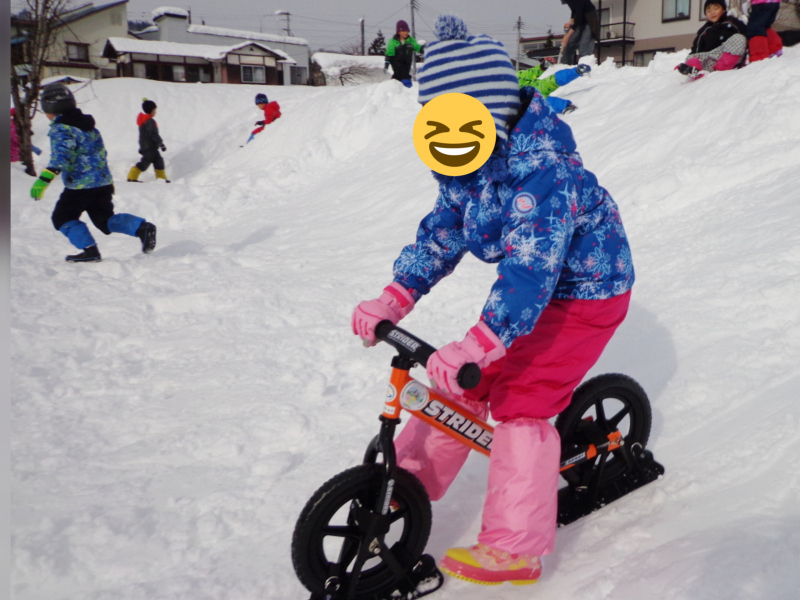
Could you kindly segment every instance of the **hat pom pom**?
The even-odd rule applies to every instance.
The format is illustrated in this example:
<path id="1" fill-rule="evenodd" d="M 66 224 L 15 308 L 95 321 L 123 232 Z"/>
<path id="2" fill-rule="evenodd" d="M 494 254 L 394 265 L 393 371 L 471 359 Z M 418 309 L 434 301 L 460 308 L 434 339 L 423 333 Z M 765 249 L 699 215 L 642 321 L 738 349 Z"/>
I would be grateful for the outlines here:
<path id="1" fill-rule="evenodd" d="M 440 41 L 455 40 L 459 39 L 464 40 L 468 37 L 468 30 L 466 25 L 463 20 L 453 15 L 440 15 L 434 25 L 434 33 Z"/>

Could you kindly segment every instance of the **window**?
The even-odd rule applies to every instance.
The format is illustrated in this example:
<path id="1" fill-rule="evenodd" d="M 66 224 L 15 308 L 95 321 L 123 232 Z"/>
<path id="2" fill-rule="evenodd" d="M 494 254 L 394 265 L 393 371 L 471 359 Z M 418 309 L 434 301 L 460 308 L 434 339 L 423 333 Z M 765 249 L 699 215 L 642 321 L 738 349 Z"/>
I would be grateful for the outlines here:
<path id="1" fill-rule="evenodd" d="M 686 20 L 690 18 L 690 10 L 691 0 L 663 0 L 662 22 L 677 20 Z"/>
<path id="2" fill-rule="evenodd" d="M 70 62 L 74 62 L 89 63 L 89 44 L 80 44 L 67 42 L 66 45 L 67 53 L 67 57 Z"/>
<path id="3" fill-rule="evenodd" d="M 173 73 L 173 77 L 174 81 L 179 82 L 186 82 L 186 75 L 184 65 L 173 65 L 172 69 Z"/>
<path id="4" fill-rule="evenodd" d="M 241 66 L 242 74 L 241 79 L 243 83 L 266 83 L 265 68 L 262 66 L 245 66 Z"/>
<path id="5" fill-rule="evenodd" d="M 640 67 L 644 67 L 648 65 L 653 59 L 656 53 L 660 52 L 664 52 L 668 53 L 675 52 L 675 48 L 664 48 L 660 49 L 637 52 L 634 55 L 634 66 Z"/>
<path id="6" fill-rule="evenodd" d="M 145 64 L 141 63 L 133 63 L 133 76 L 139 78 L 146 78 L 146 69 Z"/>
<path id="7" fill-rule="evenodd" d="M 307 85 L 307 67 L 301 67 L 291 66 L 290 69 L 291 84 L 296 85 Z"/>

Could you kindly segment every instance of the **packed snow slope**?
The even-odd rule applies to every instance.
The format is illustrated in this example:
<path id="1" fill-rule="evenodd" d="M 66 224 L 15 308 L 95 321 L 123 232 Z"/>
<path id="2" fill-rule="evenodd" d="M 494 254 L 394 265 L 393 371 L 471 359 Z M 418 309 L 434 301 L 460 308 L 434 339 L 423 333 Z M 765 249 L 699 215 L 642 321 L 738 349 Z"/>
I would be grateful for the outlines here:
<path id="1" fill-rule="evenodd" d="M 117 78 L 75 90 L 82 110 L 94 115 L 106 142 L 117 188 L 115 207 L 158 224 L 158 248 L 143 256 L 137 239 L 95 232 L 104 261 L 76 266 L 62 260 L 73 249 L 49 221 L 62 184 L 54 183 L 40 203 L 27 196 L 32 180 L 12 164 L 11 327 L 13 412 L 13 597 L 18 600 L 288 600 L 308 597 L 291 569 L 290 542 L 295 520 L 309 496 L 329 477 L 359 462 L 378 424 L 392 353 L 385 344 L 366 351 L 349 330 L 350 313 L 360 300 L 375 297 L 390 280 L 393 261 L 435 200 L 436 183 L 414 152 L 411 136 L 417 93 L 393 81 L 351 88 L 267 88 L 270 99 L 279 101 L 284 116 L 241 149 L 258 116 L 252 97 L 264 87 L 176 84 Z M 647 68 L 599 66 L 588 76 L 558 91 L 580 107 L 568 117 L 586 164 L 618 201 L 632 244 L 637 275 L 631 312 L 592 374 L 622 371 L 642 382 L 655 411 L 650 447 L 667 469 L 664 478 L 559 531 L 557 545 L 537 586 L 485 588 L 450 579 L 432 598 L 448 600 L 572 599 L 790 600 L 800 588 L 800 302 L 800 48 L 789 48 L 782 57 L 688 83 L 672 69 L 683 54 L 661 55 Z M 494 277 L 494 268 L 469 257 L 403 323 L 435 346 L 460 338 L 476 320 Z M 474 454 L 449 493 L 435 505 L 429 553 L 473 542 L 478 532 L 488 461 Z M 138 157 L 135 119 L 143 96 L 156 100 L 170 184 L 154 183 L 152 169 L 131 185 L 124 178 Z M 36 117 L 34 140 L 46 148 L 47 120 Z"/>

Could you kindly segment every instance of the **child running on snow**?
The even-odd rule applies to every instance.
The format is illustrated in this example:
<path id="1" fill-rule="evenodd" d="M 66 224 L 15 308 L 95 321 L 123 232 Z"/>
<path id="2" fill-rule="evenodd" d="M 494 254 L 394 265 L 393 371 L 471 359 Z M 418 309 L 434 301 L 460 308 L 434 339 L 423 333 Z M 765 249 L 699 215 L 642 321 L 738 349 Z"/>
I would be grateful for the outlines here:
<path id="1" fill-rule="evenodd" d="M 686 61 L 676 67 L 679 72 L 690 77 L 696 78 L 704 72 L 723 71 L 730 70 L 743 65 L 747 48 L 747 41 L 745 37 L 745 24 L 738 19 L 728 14 L 725 0 L 706 0 L 704 8 L 707 21 L 698 31 Z"/>
<path id="2" fill-rule="evenodd" d="M 466 25 L 455 16 L 440 16 L 433 30 L 439 40 L 431 44 L 419 77 L 419 101 L 423 104 L 444 93 L 465 93 L 483 102 L 494 118 L 498 140 L 492 157 L 474 173 L 456 177 L 436 175 L 440 192 L 431 213 L 422 219 L 415 242 L 403 249 L 394 265 L 394 279 L 377 299 L 360 302 L 352 316 L 353 333 L 374 345 L 376 325 L 385 318 L 397 324 L 469 251 L 484 262 L 496 264 L 498 277 L 489 294 L 478 323 L 469 330 L 464 339 L 441 347 L 428 361 L 427 373 L 434 385 L 485 419 L 488 411 L 496 421 L 490 459 L 488 488 L 477 545 L 448 550 L 439 567 L 449 574 L 480 584 L 533 583 L 541 574 L 540 557 L 553 552 L 556 529 L 560 450 L 559 434 L 549 421 L 569 404 L 574 389 L 596 361 L 627 313 L 634 276 L 630 249 L 616 203 L 591 172 L 584 168 L 569 126 L 558 117 L 538 91 L 527 86 L 520 91 L 514 66 L 502 45 L 485 35 L 469 36 Z M 420 478 L 432 500 L 441 499 L 466 459 L 470 449 L 420 420 L 412 418 L 396 439 L 398 465 Z M 466 392 L 457 385 L 457 371 L 469 361 L 479 364 L 483 376 L 479 387 Z"/>
<path id="3" fill-rule="evenodd" d="M 154 118 L 157 111 L 157 106 L 155 102 L 145 98 L 142 104 L 142 111 L 137 118 L 137 124 L 139 128 L 139 152 L 143 158 L 129 171 L 127 182 L 139 182 L 138 177 L 141 173 L 147 170 L 152 163 L 157 179 L 163 179 L 166 183 L 170 183 L 166 176 L 164 160 L 158 150 L 165 152 L 166 148 L 159 134 L 157 123 Z"/>
<path id="4" fill-rule="evenodd" d="M 547 70 L 552 63 L 552 59 L 543 59 L 539 65 L 518 73 L 519 87 L 533 87 L 537 89 L 557 113 L 564 114 L 574 111 L 577 107 L 567 99 L 549 96 L 557 89 L 592 71 L 589 64 L 580 64 L 573 68 L 560 70 L 546 78 L 540 79 L 541 75 Z"/>
<path id="5" fill-rule="evenodd" d="M 277 101 L 269 102 L 267 96 L 262 93 L 258 93 L 255 98 L 255 103 L 258 108 L 263 111 L 264 119 L 256 122 L 255 124 L 257 128 L 251 132 L 251 134 L 246 143 L 248 143 L 259 133 L 264 130 L 265 126 L 273 122 L 282 116 L 280 111 L 280 107 Z"/>
<path id="6" fill-rule="evenodd" d="M 65 257 L 68 262 L 101 262 L 101 256 L 94 239 L 85 223 L 79 220 L 82 213 L 86 212 L 96 227 L 108 236 L 113 231 L 140 238 L 144 254 L 152 252 L 156 244 L 156 226 L 140 217 L 123 213 L 115 214 L 112 199 L 114 192 L 113 180 L 107 164 L 106 152 L 100 132 L 96 129 L 93 116 L 82 113 L 69 89 L 57 82 L 45 87 L 40 98 L 41 109 L 51 122 L 48 135 L 51 141 L 51 154 L 48 166 L 34 183 L 30 192 L 32 198 L 40 200 L 48 186 L 60 172 L 65 186 L 51 217 L 54 227 L 82 252 Z"/>

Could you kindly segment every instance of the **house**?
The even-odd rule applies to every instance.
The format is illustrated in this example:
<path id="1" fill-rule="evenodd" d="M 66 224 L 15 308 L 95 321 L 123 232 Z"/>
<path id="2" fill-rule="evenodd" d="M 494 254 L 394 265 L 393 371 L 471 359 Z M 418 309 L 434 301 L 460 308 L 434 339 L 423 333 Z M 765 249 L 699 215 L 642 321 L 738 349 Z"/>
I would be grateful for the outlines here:
<path id="1" fill-rule="evenodd" d="M 116 64 L 117 75 L 123 77 L 136 77 L 162 81 L 217 83 L 240 83 L 278 85 L 284 69 L 295 64 L 293 60 L 283 52 L 272 49 L 262 43 L 245 41 L 231 46 L 225 46 L 142 40 L 129 38 L 108 38 L 103 55 Z"/>
<path id="2" fill-rule="evenodd" d="M 305 39 L 287 36 L 208 26 L 204 24 L 193 24 L 190 11 L 174 7 L 162 7 L 152 12 L 154 26 L 131 34 L 142 40 L 198 45 L 224 46 L 229 47 L 242 42 L 256 42 L 262 47 L 266 47 L 275 52 L 287 56 L 290 60 L 284 62 L 279 66 L 277 85 L 304 85 L 308 83 L 309 63 L 309 46 Z"/>
<path id="3" fill-rule="evenodd" d="M 102 56 L 106 41 L 111 36 L 127 36 L 127 0 L 118 1 L 96 7 L 93 3 L 84 4 L 63 14 L 55 34 L 55 39 L 48 52 L 44 65 L 43 78 L 62 76 L 73 76 L 85 79 L 95 79 L 103 77 L 115 76 L 117 68 Z M 27 33 L 34 24 L 21 18 L 11 17 L 11 50 L 12 63 L 20 74 L 26 73 L 27 58 Z"/>
<path id="4" fill-rule="evenodd" d="M 647 66 L 657 52 L 673 52 L 691 47 L 697 32 L 706 20 L 703 9 L 704 0 L 595 0 L 600 15 L 601 37 L 597 50 L 600 62 L 611 56 L 616 62 L 638 66 Z M 780 32 L 800 30 L 800 6 L 796 0 L 784 1 L 774 28 Z M 728 0 L 729 13 L 741 14 L 742 0 Z"/>

